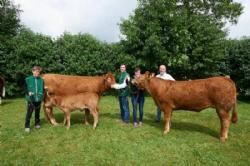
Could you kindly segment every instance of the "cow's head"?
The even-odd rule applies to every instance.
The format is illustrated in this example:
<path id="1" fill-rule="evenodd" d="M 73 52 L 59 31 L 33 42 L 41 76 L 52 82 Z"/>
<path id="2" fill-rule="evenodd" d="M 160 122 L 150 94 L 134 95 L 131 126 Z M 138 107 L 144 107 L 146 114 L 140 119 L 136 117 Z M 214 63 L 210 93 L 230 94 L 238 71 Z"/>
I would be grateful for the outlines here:
<path id="1" fill-rule="evenodd" d="M 105 85 L 108 85 L 106 86 L 111 87 L 111 85 L 116 84 L 115 78 L 113 74 L 111 72 L 107 72 L 109 73 L 105 74 L 104 78 L 105 77 L 104 79 Z"/>
<path id="2" fill-rule="evenodd" d="M 134 84 L 140 89 L 144 90 L 146 88 L 146 84 L 153 76 L 154 78 L 154 73 L 151 73 L 147 71 L 143 74 L 142 74 L 138 77 L 132 80 L 132 84 Z"/>

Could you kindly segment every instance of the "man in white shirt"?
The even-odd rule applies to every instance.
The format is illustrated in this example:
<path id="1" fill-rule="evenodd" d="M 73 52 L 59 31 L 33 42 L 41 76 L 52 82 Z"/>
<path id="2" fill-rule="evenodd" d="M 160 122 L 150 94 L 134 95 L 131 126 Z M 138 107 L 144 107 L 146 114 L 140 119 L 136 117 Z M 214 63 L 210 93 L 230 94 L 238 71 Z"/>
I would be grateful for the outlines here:
<path id="1" fill-rule="evenodd" d="M 175 81 L 175 80 L 171 75 L 166 73 L 166 66 L 164 65 L 160 65 L 159 70 L 159 74 L 155 76 L 157 77 L 165 80 L 171 80 Z M 157 107 L 157 111 L 156 120 L 154 121 L 159 122 L 160 122 L 161 116 L 161 111 L 159 107 Z"/>

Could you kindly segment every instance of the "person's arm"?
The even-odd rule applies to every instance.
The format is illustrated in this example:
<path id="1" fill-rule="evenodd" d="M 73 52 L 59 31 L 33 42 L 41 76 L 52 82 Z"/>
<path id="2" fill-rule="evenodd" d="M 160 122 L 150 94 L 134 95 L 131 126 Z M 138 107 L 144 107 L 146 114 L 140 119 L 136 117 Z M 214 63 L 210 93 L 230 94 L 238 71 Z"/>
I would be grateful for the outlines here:
<path id="1" fill-rule="evenodd" d="M 170 80 L 175 81 L 175 80 L 169 73 L 168 75 L 168 80 Z"/>
<path id="2" fill-rule="evenodd" d="M 34 93 L 29 90 L 29 85 L 28 87 L 29 81 L 29 80 L 27 77 L 25 80 L 25 93 L 29 96 L 35 95 L 34 94 Z"/>
<path id="3" fill-rule="evenodd" d="M 27 82 L 27 77 L 25 80 L 24 86 L 25 94 L 29 95 L 28 87 Z"/>
<path id="4" fill-rule="evenodd" d="M 123 88 L 127 87 L 127 82 L 131 81 L 130 80 L 130 78 L 128 75 L 124 80 L 122 84 L 115 84 L 111 85 L 111 88 L 118 89 L 123 89 Z"/>

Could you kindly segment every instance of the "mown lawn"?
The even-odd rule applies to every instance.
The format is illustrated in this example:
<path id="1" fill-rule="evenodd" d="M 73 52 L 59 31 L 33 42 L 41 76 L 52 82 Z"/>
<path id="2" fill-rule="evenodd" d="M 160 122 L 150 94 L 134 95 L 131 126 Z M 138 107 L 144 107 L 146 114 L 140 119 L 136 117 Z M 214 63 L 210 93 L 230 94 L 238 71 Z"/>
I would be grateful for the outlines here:
<path id="1" fill-rule="evenodd" d="M 250 103 L 238 102 L 239 121 L 236 125 L 232 124 L 230 128 L 229 138 L 226 143 L 221 143 L 218 138 L 219 132 L 219 120 L 214 110 L 209 109 L 199 113 L 179 111 L 173 113 L 172 127 L 168 135 L 163 135 L 163 123 L 154 123 L 155 111 L 155 105 L 150 97 L 146 98 L 144 113 L 144 125 L 140 128 L 133 128 L 132 123 L 129 125 L 124 125 L 119 122 L 119 117 L 118 100 L 112 96 L 106 96 L 102 98 L 100 105 L 101 111 L 99 124 L 96 130 L 92 130 L 92 125 L 87 126 L 82 124 L 83 116 L 80 111 L 72 112 L 71 127 L 69 131 L 62 125 L 63 115 L 58 109 L 54 112 L 57 120 L 61 124 L 58 126 L 52 126 L 45 121 L 43 112 L 41 109 L 41 129 L 32 129 L 30 134 L 24 133 L 24 121 L 26 104 L 23 99 L 19 99 L 5 100 L 4 104 L 0 106 L 0 165 L 87 165 L 156 165 L 227 165 L 250 165 Z M 34 124 L 34 117 L 32 117 L 32 128 Z M 91 116 L 91 123 L 94 121 Z"/>

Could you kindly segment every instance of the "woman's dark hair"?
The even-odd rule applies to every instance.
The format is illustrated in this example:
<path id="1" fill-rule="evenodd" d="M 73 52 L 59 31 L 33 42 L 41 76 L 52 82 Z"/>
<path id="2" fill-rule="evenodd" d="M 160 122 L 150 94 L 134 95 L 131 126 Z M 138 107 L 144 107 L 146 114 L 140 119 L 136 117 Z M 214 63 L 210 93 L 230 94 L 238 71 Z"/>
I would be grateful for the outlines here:
<path id="1" fill-rule="evenodd" d="M 134 71 L 135 72 L 141 71 L 142 70 L 138 67 L 136 67 Z"/>

